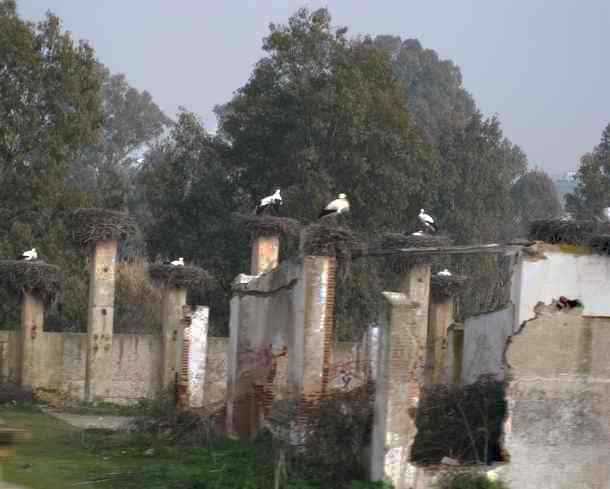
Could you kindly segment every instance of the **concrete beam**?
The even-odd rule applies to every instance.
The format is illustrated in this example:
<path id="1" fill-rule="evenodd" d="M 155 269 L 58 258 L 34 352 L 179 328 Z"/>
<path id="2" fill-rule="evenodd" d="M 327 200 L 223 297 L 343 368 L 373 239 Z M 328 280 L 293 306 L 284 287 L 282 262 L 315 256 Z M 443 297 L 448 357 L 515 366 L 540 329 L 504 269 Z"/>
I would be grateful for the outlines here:
<path id="1" fill-rule="evenodd" d="M 178 357 L 181 353 L 181 348 L 178 347 L 180 338 L 182 338 L 182 332 L 183 326 L 182 322 L 183 312 L 183 308 L 186 303 L 187 289 L 165 288 L 162 292 L 161 317 L 162 323 L 162 336 L 161 353 L 162 357 L 160 374 L 161 378 L 161 385 L 162 389 L 166 389 L 175 384 L 179 365 Z"/>
<path id="2" fill-rule="evenodd" d="M 89 305 L 87 330 L 88 334 L 88 343 L 85 382 L 85 401 L 90 402 L 103 399 L 109 395 L 112 369 L 112 351 L 113 329 L 117 240 L 97 242 L 91 262 L 90 269 Z"/>
<path id="3" fill-rule="evenodd" d="M 24 291 L 23 296 L 21 318 L 21 360 L 20 379 L 21 385 L 34 388 L 38 385 L 37 379 L 40 377 L 36 373 L 40 368 L 44 368 L 40 361 L 40 342 L 43 334 L 44 320 L 44 305 L 40 298 L 30 293 Z"/>
<path id="4" fill-rule="evenodd" d="M 279 262 L 279 248 L 280 250 L 279 236 L 262 236 L 254 239 L 252 246 L 251 259 L 251 275 L 257 275 L 277 267 Z"/>
<path id="5" fill-rule="evenodd" d="M 419 399 L 426 343 L 426 326 L 417 319 L 422 306 L 402 293 L 383 292 L 387 304 L 380 320 L 379 357 L 370 462 L 370 476 L 372 480 L 390 480 L 396 489 L 404 489 L 412 487 L 415 477 L 415 467 L 409 463 L 410 451 L 416 432 L 415 422 L 412 412 L 416 407 Z"/>

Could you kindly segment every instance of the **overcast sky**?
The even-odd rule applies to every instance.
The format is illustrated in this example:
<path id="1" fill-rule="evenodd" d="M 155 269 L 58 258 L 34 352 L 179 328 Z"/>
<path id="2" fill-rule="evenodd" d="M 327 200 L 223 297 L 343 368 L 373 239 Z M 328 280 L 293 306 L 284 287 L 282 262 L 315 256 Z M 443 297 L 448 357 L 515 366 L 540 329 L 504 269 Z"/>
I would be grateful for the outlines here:
<path id="1" fill-rule="evenodd" d="M 163 110 L 173 117 L 180 105 L 198 113 L 208 128 L 215 128 L 214 105 L 228 100 L 234 91 L 246 82 L 254 64 L 262 55 L 261 44 L 271 22 L 282 23 L 301 6 L 328 6 L 336 26 L 347 26 L 352 34 L 388 34 L 418 38 L 424 47 L 434 49 L 441 57 L 453 60 L 462 70 L 465 88 L 472 93 L 481 110 L 487 115 L 498 114 L 506 135 L 527 153 L 531 166 L 540 166 L 553 173 L 575 168 L 580 156 L 598 143 L 603 129 L 610 120 L 610 0 L 418 0 L 259 1 L 249 0 L 17 0 L 20 14 L 32 20 L 40 20 L 49 9 L 61 17 L 65 27 L 77 37 L 91 41 L 101 61 L 114 72 L 124 72 L 134 87 L 148 90 Z"/>

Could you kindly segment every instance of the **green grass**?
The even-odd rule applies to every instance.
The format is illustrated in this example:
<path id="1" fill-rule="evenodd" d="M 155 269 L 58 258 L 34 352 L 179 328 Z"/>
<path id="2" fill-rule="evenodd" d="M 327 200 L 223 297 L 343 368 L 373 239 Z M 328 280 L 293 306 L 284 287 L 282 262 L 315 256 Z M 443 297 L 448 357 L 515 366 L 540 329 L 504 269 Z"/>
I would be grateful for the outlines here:
<path id="1" fill-rule="evenodd" d="M 236 441 L 224 440 L 205 448 L 183 448 L 174 446 L 161 436 L 129 433 L 114 433 L 102 430 L 81 430 L 32 408 L 0 408 L 0 418 L 12 427 L 29 429 L 33 438 L 17 446 L 16 454 L 4 467 L 4 480 L 35 489 L 66 489 L 70 487 L 104 489 L 265 489 L 273 488 L 273 468 L 271 464 L 269 445 L 264 442 L 245 444 Z M 289 484 L 290 489 L 321 488 L 314 482 L 296 481 Z M 356 482 L 353 487 L 360 489 L 371 489 L 383 486 Z M 145 454 L 151 447 L 154 451 L 152 455 Z"/>

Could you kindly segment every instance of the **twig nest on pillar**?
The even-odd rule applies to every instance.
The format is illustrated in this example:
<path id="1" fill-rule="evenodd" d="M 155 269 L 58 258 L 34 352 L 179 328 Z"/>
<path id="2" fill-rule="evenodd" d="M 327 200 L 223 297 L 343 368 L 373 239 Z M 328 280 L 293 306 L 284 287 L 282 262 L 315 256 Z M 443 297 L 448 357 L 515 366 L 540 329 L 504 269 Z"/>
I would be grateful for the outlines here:
<path id="1" fill-rule="evenodd" d="M 298 237 L 301 227 L 300 222 L 295 219 L 270 215 L 252 215 L 236 214 L 235 216 L 238 221 L 244 228 L 251 235 L 253 239 L 260 237 L 279 236 L 285 236 Z"/>
<path id="2" fill-rule="evenodd" d="M 589 241 L 589 246 L 596 252 L 602 254 L 610 255 L 610 234 L 596 234 L 591 237 Z"/>
<path id="3" fill-rule="evenodd" d="M 435 274 L 431 276 L 431 292 L 434 298 L 439 299 L 444 299 L 452 297 L 459 293 L 468 279 L 466 276 L 454 275 L 448 276 Z"/>
<path id="4" fill-rule="evenodd" d="M 199 267 L 193 266 L 177 266 L 161 264 L 152 264 L 148 266 L 148 273 L 151 281 L 158 287 L 195 290 L 205 290 L 209 289 L 212 283 L 212 277 L 207 271 Z"/>
<path id="5" fill-rule="evenodd" d="M 591 238 L 595 235 L 599 235 L 610 232 L 610 226 L 606 223 L 600 223 L 592 221 L 576 220 L 571 221 L 554 219 L 555 220 L 538 220 L 531 223 L 529 229 L 529 238 L 533 240 L 543 241 L 550 244 L 589 245 Z"/>
<path id="6" fill-rule="evenodd" d="M 433 262 L 433 257 L 425 255 L 415 255 L 401 252 L 400 250 L 410 248 L 441 248 L 450 246 L 452 243 L 450 238 L 445 235 L 430 235 L 426 234 L 418 235 L 409 235 L 398 233 L 387 233 L 382 235 L 378 241 L 372 246 L 377 250 L 388 252 L 386 260 L 392 270 L 401 273 L 418 264 Z"/>
<path id="7" fill-rule="evenodd" d="M 58 266 L 48 264 L 41 261 L 28 261 L 2 260 L 0 263 L 0 284 L 7 289 L 17 294 L 21 294 L 23 291 L 35 295 L 39 298 L 47 305 L 54 303 L 61 293 L 63 286 L 63 274 Z"/>
<path id="8" fill-rule="evenodd" d="M 81 208 L 73 211 L 69 214 L 68 223 L 73 241 L 80 246 L 89 246 L 101 241 L 121 240 L 137 232 L 137 226 L 134 219 L 130 215 L 126 213 L 106 209 L 96 208 Z"/>
<path id="9" fill-rule="evenodd" d="M 304 228 L 301 234 L 301 254 L 305 255 L 322 256 L 330 256 L 349 259 L 355 254 L 363 253 L 364 248 L 364 244 L 360 238 L 349 228 L 342 226 L 335 226 L 330 223 L 314 223 Z"/>

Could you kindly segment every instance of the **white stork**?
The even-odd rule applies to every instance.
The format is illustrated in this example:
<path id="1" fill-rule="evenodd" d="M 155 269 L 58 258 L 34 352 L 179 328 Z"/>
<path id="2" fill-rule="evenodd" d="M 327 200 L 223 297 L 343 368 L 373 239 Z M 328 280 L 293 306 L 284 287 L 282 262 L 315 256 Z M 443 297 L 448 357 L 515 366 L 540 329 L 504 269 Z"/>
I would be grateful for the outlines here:
<path id="1" fill-rule="evenodd" d="M 448 269 L 444 269 L 444 270 L 438 272 L 437 275 L 440 276 L 452 276 L 452 274 Z"/>
<path id="2" fill-rule="evenodd" d="M 256 210 L 257 215 L 262 213 L 272 208 L 276 208 L 282 205 L 283 201 L 280 192 L 279 187 L 273 194 L 263 198 L 260 202 Z"/>
<path id="3" fill-rule="evenodd" d="M 332 201 L 320 212 L 319 217 L 320 218 L 330 215 L 335 215 L 344 213 L 350 211 L 350 205 L 345 193 L 339 193 L 338 198 Z"/>
<path id="4" fill-rule="evenodd" d="M 38 256 L 36 249 L 37 248 L 33 248 L 30 250 L 25 251 L 16 259 L 20 260 L 27 261 L 32 261 L 37 260 Z"/>
<path id="5" fill-rule="evenodd" d="M 162 263 L 165 265 L 180 266 L 184 266 L 184 262 L 183 257 L 180 257 L 179 259 L 171 261 L 166 261 Z"/>
<path id="6" fill-rule="evenodd" d="M 428 229 L 432 230 L 432 232 L 437 232 L 438 229 L 433 218 L 428 214 L 425 213 L 424 209 L 420 209 L 420 213 L 419 213 L 418 217 L 421 223 Z"/>

